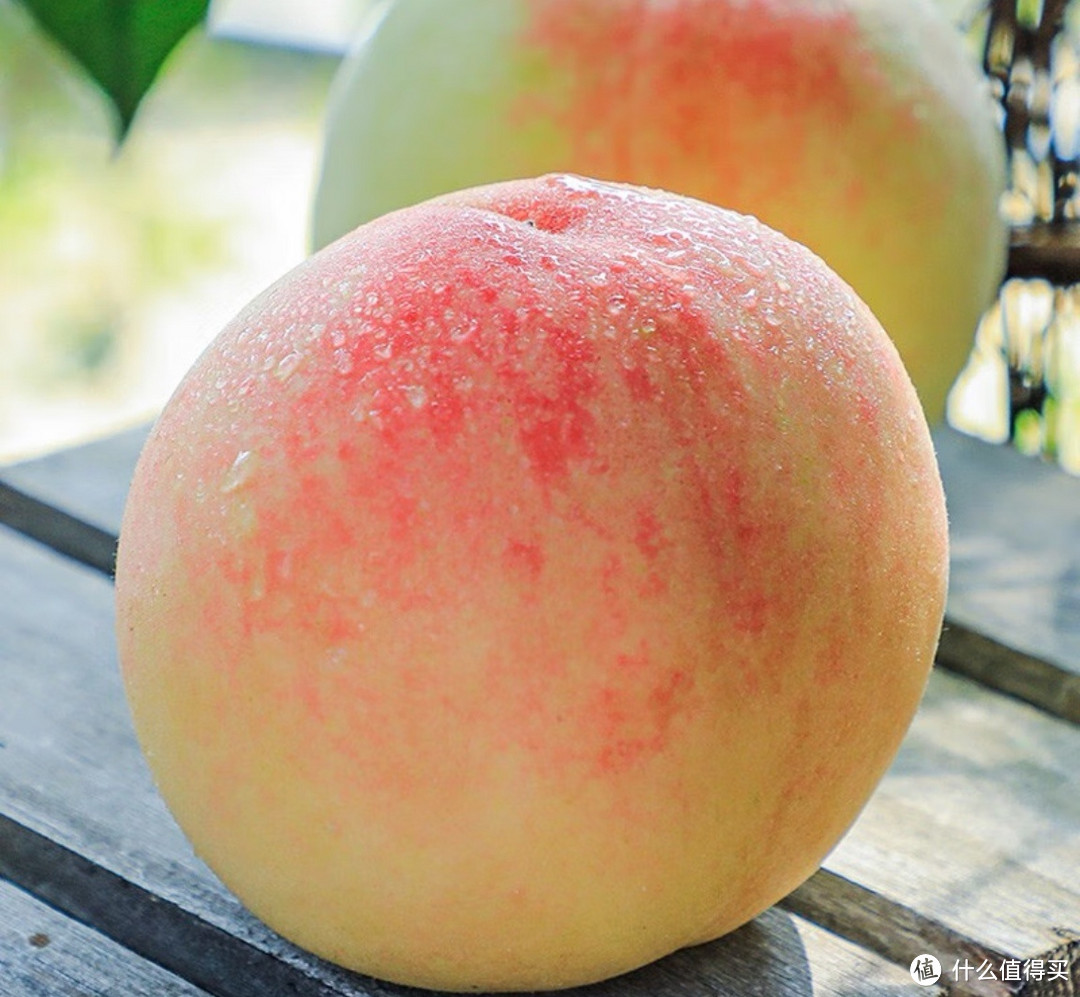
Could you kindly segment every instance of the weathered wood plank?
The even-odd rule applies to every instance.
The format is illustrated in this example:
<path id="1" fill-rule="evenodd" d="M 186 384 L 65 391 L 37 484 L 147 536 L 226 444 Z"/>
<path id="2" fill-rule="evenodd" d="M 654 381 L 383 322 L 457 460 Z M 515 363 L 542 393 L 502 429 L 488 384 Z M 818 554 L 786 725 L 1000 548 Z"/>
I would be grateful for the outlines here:
<path id="1" fill-rule="evenodd" d="M 1003 448 L 990 446 L 950 430 L 939 430 L 935 436 L 949 506 L 952 553 L 948 622 L 938 659 L 951 668 L 1080 723 L 1080 480 L 1050 465 Z"/>
<path id="2" fill-rule="evenodd" d="M 1080 675 L 1046 660 L 1009 647 L 1001 642 L 960 624 L 954 619 L 948 619 L 942 633 L 937 653 L 937 662 L 944 667 L 973 679 L 988 687 L 1025 701 L 1074 724 L 1080 724 Z"/>
<path id="3" fill-rule="evenodd" d="M 7 883 L 0 882 L 0 991 L 7 997 L 210 997 L 207 993 L 157 966 L 139 958 L 98 933 L 48 907 Z"/>
<path id="4" fill-rule="evenodd" d="M 206 997 L 206 993 L 152 964 L 139 959 L 95 932 L 59 914 L 8 884 L 0 883 L 0 979 L 5 997 L 37 997 L 127 995 L 134 997 Z"/>
<path id="5" fill-rule="evenodd" d="M 44 457 L 0 468 L 0 523 L 72 558 L 108 574 L 113 572 L 116 545 L 127 488 L 149 426 L 140 427 L 77 447 L 55 452 Z"/>
<path id="6" fill-rule="evenodd" d="M 938 959 L 943 971 L 943 983 L 957 984 L 949 992 L 982 997 L 996 997 L 1009 991 L 996 985 L 1000 980 L 969 980 L 959 972 L 959 964 L 996 967 L 1016 960 L 927 916 L 824 868 L 780 902 L 782 908 L 802 915 L 819 925 L 839 933 L 901 964 L 906 963 L 914 952 L 917 959 L 929 954 Z M 851 910 L 860 910 L 858 919 L 851 916 Z"/>
<path id="7" fill-rule="evenodd" d="M 1025 704 L 996 694 L 960 676 L 938 670 L 932 677 L 928 692 L 897 759 L 856 825 L 826 862 L 828 870 L 873 889 L 873 904 L 881 908 L 878 941 L 859 939 L 898 960 L 909 951 L 912 930 L 932 954 L 951 966 L 956 958 L 1067 959 L 1074 982 L 1080 983 L 1080 756 L 1080 729 Z M 920 914 L 926 923 L 914 926 L 891 917 L 888 910 L 901 905 Z M 802 904 L 794 908 L 826 925 L 830 916 Z M 826 912 L 831 905 L 827 891 L 819 905 Z M 1033 987 L 1025 994 L 1057 993 Z"/>
<path id="8" fill-rule="evenodd" d="M 0 523 L 57 551 L 107 574 L 112 574 L 117 539 L 114 534 L 87 523 L 65 511 L 55 507 L 0 480 Z"/>
<path id="9" fill-rule="evenodd" d="M 230 997 L 276 994 L 404 995 L 409 992 L 348 973 L 295 949 L 252 918 L 194 856 L 154 790 L 130 727 L 115 664 L 111 627 L 112 588 L 103 576 L 10 534 L 0 536 L 0 717 L 0 874 L 76 918 L 86 920 L 129 949 L 216 993 Z M 676 955 L 618 981 L 580 990 L 582 997 L 677 997 L 702 994 L 899 995 L 912 987 L 906 971 L 787 912 L 774 910 L 727 939 Z"/>
<path id="10" fill-rule="evenodd" d="M 186 914 L 174 904 L 92 862 L 78 852 L 68 848 L 0 813 L 0 875 L 93 929 L 120 947 L 138 954 L 185 979 L 204 986 L 223 996 L 258 994 L 300 993 L 330 996 L 334 991 L 319 986 L 294 967 L 237 939 L 223 929 Z"/>
<path id="11" fill-rule="evenodd" d="M 0 480 L 18 489 L 114 535 L 118 533 L 127 489 L 143 444 L 149 431 L 149 425 L 141 425 L 130 430 L 79 446 L 54 452 L 46 456 L 0 468 Z"/>

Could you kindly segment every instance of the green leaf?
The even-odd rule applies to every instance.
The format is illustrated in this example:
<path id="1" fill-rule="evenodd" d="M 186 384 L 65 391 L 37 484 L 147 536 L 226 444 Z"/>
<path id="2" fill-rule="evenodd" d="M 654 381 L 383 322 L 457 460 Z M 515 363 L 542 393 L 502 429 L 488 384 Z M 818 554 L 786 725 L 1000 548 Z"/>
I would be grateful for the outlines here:
<path id="1" fill-rule="evenodd" d="M 102 89 L 115 107 L 119 120 L 119 139 L 125 135 L 141 100 L 149 89 L 166 58 L 187 32 L 205 18 L 209 0 L 23 0 L 24 4 L 44 30 L 79 62 Z"/>

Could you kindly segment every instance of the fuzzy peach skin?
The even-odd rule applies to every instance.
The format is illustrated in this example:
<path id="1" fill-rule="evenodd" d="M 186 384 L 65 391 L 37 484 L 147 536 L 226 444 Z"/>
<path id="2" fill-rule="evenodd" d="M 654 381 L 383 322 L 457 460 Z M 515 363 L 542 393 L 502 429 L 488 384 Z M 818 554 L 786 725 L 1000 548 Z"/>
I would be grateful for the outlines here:
<path id="1" fill-rule="evenodd" d="M 361 972 L 408 984 L 454 990 L 559 988 L 607 977 L 738 927 L 811 875 L 857 815 L 895 754 L 923 691 L 942 620 L 948 566 L 945 504 L 925 419 L 895 349 L 867 308 L 815 255 L 752 219 L 678 196 L 562 174 L 461 192 L 379 218 L 325 249 L 261 295 L 209 346 L 162 413 L 137 466 L 123 523 L 116 580 L 120 658 L 137 732 L 163 795 L 197 851 L 254 913 L 299 945 Z"/>
<path id="2" fill-rule="evenodd" d="M 344 64 L 333 88 L 313 214 L 316 246 L 380 214 L 461 187 L 559 170 L 669 189 L 756 216 L 820 254 L 865 300 L 896 342 L 932 422 L 942 417 L 948 390 L 969 354 L 977 321 L 997 290 L 1004 268 L 1007 237 L 996 206 L 1004 184 L 1004 146 L 987 89 L 955 30 L 931 0 L 447 0 L 393 0 L 369 39 Z"/>

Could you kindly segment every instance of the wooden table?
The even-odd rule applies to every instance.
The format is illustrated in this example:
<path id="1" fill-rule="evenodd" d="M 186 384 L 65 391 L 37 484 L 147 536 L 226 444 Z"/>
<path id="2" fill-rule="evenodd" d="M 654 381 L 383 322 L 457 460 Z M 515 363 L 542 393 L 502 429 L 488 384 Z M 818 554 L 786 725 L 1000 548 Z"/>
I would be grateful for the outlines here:
<path id="1" fill-rule="evenodd" d="M 723 940 L 675 955 L 619 980 L 575 992 L 584 995 L 834 995 L 848 997 L 934 993 L 1080 995 L 1080 479 L 943 429 L 937 439 L 950 505 L 954 556 L 949 618 L 925 700 L 895 763 L 858 822 L 817 875 L 772 910 Z M 401 995 L 407 991 L 340 971 L 288 945 L 250 916 L 195 857 L 155 792 L 130 728 L 115 661 L 110 571 L 124 494 L 144 433 L 140 430 L 0 472 L 0 633 L 0 993 L 5 997 L 72 995 Z M 933 954 L 944 970 L 937 985 L 921 988 L 908 973 L 913 958 Z"/>

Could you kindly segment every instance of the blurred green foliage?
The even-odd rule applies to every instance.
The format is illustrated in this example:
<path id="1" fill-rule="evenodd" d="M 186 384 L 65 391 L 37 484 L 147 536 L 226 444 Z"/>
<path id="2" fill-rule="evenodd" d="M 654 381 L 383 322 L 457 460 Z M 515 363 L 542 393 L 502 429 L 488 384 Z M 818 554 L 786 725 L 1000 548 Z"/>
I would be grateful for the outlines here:
<path id="1" fill-rule="evenodd" d="M 178 42 L 148 91 L 122 144 L 117 143 L 119 117 L 104 91 L 62 45 L 45 32 L 22 0 L 0 0 L 0 464 L 90 439 L 152 417 L 203 346 L 247 300 L 300 259 L 306 250 L 306 214 L 321 118 L 337 59 L 330 55 L 215 36 L 199 23 Z"/>
<path id="2" fill-rule="evenodd" d="M 117 135 L 121 140 L 130 126 L 140 102 L 151 86 L 163 64 L 178 42 L 206 16 L 209 0 L 21 0 L 42 28 L 77 60 L 108 97 L 117 114 Z"/>

